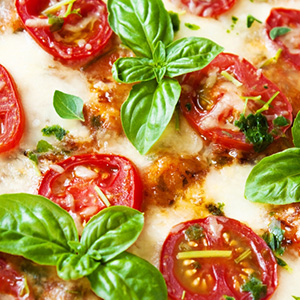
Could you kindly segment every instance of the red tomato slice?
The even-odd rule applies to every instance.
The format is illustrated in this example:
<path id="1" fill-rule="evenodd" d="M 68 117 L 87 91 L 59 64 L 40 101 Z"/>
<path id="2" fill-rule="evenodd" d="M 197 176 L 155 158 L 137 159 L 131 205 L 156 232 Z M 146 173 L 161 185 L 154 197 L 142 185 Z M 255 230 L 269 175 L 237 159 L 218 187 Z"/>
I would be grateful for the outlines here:
<path id="1" fill-rule="evenodd" d="M 245 300 L 252 299 L 249 292 L 242 291 L 242 287 L 250 280 L 250 276 L 253 276 L 262 282 L 266 286 L 267 290 L 265 296 L 260 300 L 267 299 L 272 295 L 276 288 L 278 283 L 277 274 L 277 264 L 272 252 L 263 239 L 258 236 L 249 228 L 243 224 L 235 220 L 224 217 L 219 217 L 211 216 L 204 219 L 193 220 L 179 224 L 173 228 L 164 243 L 161 255 L 160 269 L 166 281 L 170 298 L 178 300 L 182 299 L 189 300 L 220 300 L 225 295 L 233 297 L 237 300 Z M 229 251 L 229 257 L 216 257 L 179 259 L 178 255 L 187 251 L 211 251 L 209 250 Z M 242 258 L 241 254 L 247 254 Z"/>
<path id="2" fill-rule="evenodd" d="M 0 152 L 4 152 L 10 150 L 18 145 L 24 131 L 24 114 L 23 109 L 20 102 L 16 86 L 12 78 L 6 69 L 0 64 L 0 126 Z"/>
<path id="3" fill-rule="evenodd" d="M 112 33 L 108 23 L 107 16 L 108 15 L 105 3 L 100 0 L 76 0 L 72 7 L 72 11 L 78 10 L 78 14 L 73 13 L 64 18 L 68 5 L 65 5 L 58 9 L 50 13 L 57 19 L 63 20 L 62 28 L 54 32 L 48 23 L 48 17 L 41 14 L 45 9 L 49 8 L 50 0 L 16 0 L 16 5 L 17 11 L 26 29 L 36 42 L 46 51 L 62 62 L 68 62 L 73 63 L 83 61 L 92 58 L 100 52 L 107 43 Z"/>
<path id="4" fill-rule="evenodd" d="M 208 66 L 202 70 L 187 74 L 183 79 L 182 84 L 182 92 L 180 100 L 182 112 L 192 126 L 203 136 L 207 139 L 228 149 L 232 148 L 247 151 L 253 150 L 253 145 L 247 142 L 245 135 L 234 124 L 239 118 L 245 107 L 245 100 L 241 97 L 261 97 L 260 101 L 248 100 L 247 105 L 246 116 L 250 113 L 254 113 L 264 105 L 276 92 L 280 92 L 271 103 L 270 108 L 262 113 L 267 119 L 270 133 L 276 138 L 286 131 L 292 122 L 292 109 L 291 105 L 286 98 L 280 91 L 278 87 L 269 80 L 258 70 L 246 60 L 232 54 L 220 53 Z M 289 125 L 281 127 L 279 132 L 274 130 L 273 120 L 280 116 L 284 117 L 288 120 Z M 220 74 L 224 71 L 239 82 L 240 86 Z"/>
<path id="5" fill-rule="evenodd" d="M 277 45 L 277 46 L 283 50 L 281 56 L 292 63 L 297 69 L 300 69 L 300 44 L 299 40 L 300 26 L 300 11 L 298 10 L 279 8 L 275 8 L 271 10 L 271 11 L 269 16 L 266 21 L 266 28 L 268 36 L 270 35 L 270 31 L 275 27 L 287 27 L 291 29 L 289 33 L 276 37 L 274 41 Z"/>
<path id="6" fill-rule="evenodd" d="M 203 17 L 216 17 L 226 12 L 232 8 L 236 1 L 237 0 L 216 0 L 212 1 L 202 0 L 181 0 L 182 5 L 187 8 L 193 14 Z M 177 5 L 178 1 L 173 0 Z"/>
<path id="7" fill-rule="evenodd" d="M 25 278 L 20 274 L 10 265 L 4 260 L 0 258 L 0 297 L 1 299 L 1 295 L 8 295 L 12 296 L 16 299 L 21 300 L 33 300 L 33 298 L 31 294 Z"/>
<path id="8" fill-rule="evenodd" d="M 107 206 L 100 195 L 97 187 L 103 192 L 111 205 L 122 205 L 131 207 L 140 210 L 142 199 L 142 184 L 138 172 L 132 163 L 127 159 L 121 156 L 100 154 L 88 154 L 84 155 L 74 156 L 56 164 L 53 168 L 46 172 L 41 183 L 38 193 L 48 198 L 56 203 L 66 210 L 76 214 L 80 217 L 83 222 L 87 222 L 91 217 Z"/>

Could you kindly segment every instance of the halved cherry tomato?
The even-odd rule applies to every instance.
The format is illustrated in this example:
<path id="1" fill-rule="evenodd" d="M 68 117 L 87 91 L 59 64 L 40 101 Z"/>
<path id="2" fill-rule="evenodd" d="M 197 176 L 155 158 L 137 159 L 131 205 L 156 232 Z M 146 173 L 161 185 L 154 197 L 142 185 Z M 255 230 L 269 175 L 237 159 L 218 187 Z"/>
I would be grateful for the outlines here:
<path id="1" fill-rule="evenodd" d="M 224 295 L 232 297 L 237 300 L 245 300 L 252 299 L 251 293 L 243 290 L 243 288 L 253 277 L 264 286 L 261 299 L 267 299 L 272 295 L 276 288 L 278 283 L 277 274 L 277 264 L 272 252 L 263 239 L 256 235 L 250 228 L 236 220 L 223 217 L 210 216 L 204 219 L 193 220 L 176 225 L 171 231 L 164 243 L 161 255 L 160 269 L 166 281 L 168 288 L 169 297 L 178 300 L 182 299 L 189 300 L 222 300 Z M 209 254 L 207 258 L 186 258 L 182 259 L 182 252 L 185 256 L 189 251 L 199 251 L 204 254 L 205 252 Z M 212 257 L 212 252 L 206 252 L 216 250 L 216 257 Z M 221 251 L 226 251 L 228 255 L 220 255 Z"/>
<path id="2" fill-rule="evenodd" d="M 16 5 L 17 11 L 27 31 L 40 46 L 46 51 L 61 61 L 66 63 L 68 62 L 72 63 L 79 62 L 92 58 L 100 52 L 107 43 L 112 33 L 108 23 L 107 16 L 108 15 L 105 3 L 100 0 L 90 0 L 60 1 L 67 3 L 56 9 L 49 10 L 49 7 L 52 2 L 48 0 L 16 0 Z M 50 27 L 48 23 L 48 18 L 53 23 Z M 71 10 L 71 13 L 67 13 L 68 6 Z"/>
<path id="3" fill-rule="evenodd" d="M 246 60 L 232 54 L 224 53 L 220 53 L 208 66 L 202 70 L 187 74 L 182 81 L 182 92 L 180 100 L 182 112 L 192 126 L 203 136 L 209 140 L 228 149 L 237 149 L 247 151 L 253 150 L 253 145 L 248 142 L 244 134 L 235 124 L 246 108 L 245 115 L 254 114 L 259 109 L 278 92 L 279 93 L 272 102 L 268 110 L 261 112 L 267 119 L 269 129 L 267 131 L 277 138 L 286 131 L 292 122 L 292 107 L 286 98 L 280 90 L 258 70 Z M 280 131 L 274 130 L 274 126 L 273 121 L 280 116 L 286 117 L 289 125 L 280 127 Z M 261 99 L 251 100 L 252 97 Z M 221 75 L 222 72 L 226 72 L 226 75 Z M 233 83 L 235 79 L 239 83 Z M 231 76 L 229 80 L 227 75 Z"/>
<path id="4" fill-rule="evenodd" d="M 0 258 L 0 297 L 2 300 L 1 295 L 9 295 L 14 297 L 14 299 L 23 300 L 33 300 L 33 296 L 31 295 L 30 290 L 26 281 L 25 277 L 20 274 L 9 264 L 4 260 Z"/>
<path id="5" fill-rule="evenodd" d="M 181 0 L 181 2 L 185 8 L 186 7 L 193 14 L 198 15 L 202 17 L 216 17 L 226 12 L 232 8 L 236 1 L 237 0 L 216 0 L 212 1 L 202 0 Z M 176 4 L 177 3 L 179 2 L 176 0 Z M 172 1 L 175 2 L 175 0 Z"/>
<path id="6" fill-rule="evenodd" d="M 133 164 L 127 159 L 121 156 L 101 154 L 87 154 L 85 155 L 73 156 L 55 165 L 49 170 L 45 174 L 39 188 L 39 194 L 48 198 L 56 203 L 66 210 L 76 214 L 80 217 L 83 222 L 87 222 L 90 218 L 104 208 L 108 206 L 100 192 L 103 193 L 111 205 L 125 205 L 140 210 L 142 199 L 142 184 L 137 170 Z"/>
<path id="7" fill-rule="evenodd" d="M 276 37 L 274 41 L 277 45 L 282 50 L 281 56 L 291 62 L 296 68 L 300 69 L 300 43 L 299 39 L 300 29 L 300 12 L 299 10 L 280 8 L 275 8 L 271 10 L 271 11 L 269 16 L 266 21 L 266 28 L 268 36 L 270 36 L 270 32 L 273 28 L 278 27 L 286 27 L 292 30 L 286 34 Z"/>
<path id="8" fill-rule="evenodd" d="M 20 102 L 16 86 L 12 78 L 6 69 L 0 64 L 0 128 L 0 152 L 4 152 L 10 150 L 18 145 L 24 131 L 24 114 L 23 109 Z"/>

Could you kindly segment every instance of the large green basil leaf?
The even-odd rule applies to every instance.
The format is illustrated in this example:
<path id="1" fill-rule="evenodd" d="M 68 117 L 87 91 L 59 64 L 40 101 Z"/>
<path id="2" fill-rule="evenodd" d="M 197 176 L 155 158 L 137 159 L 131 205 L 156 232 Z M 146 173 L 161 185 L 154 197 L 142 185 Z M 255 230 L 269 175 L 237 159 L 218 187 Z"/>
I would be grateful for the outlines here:
<path id="1" fill-rule="evenodd" d="M 142 213 L 129 207 L 121 206 L 112 206 L 103 210 L 91 219 L 86 226 L 83 231 L 80 242 L 88 249 L 87 253 L 92 255 L 92 252 L 96 251 L 101 255 L 103 263 L 110 260 L 129 248 L 137 239 L 142 230 L 144 222 L 144 218 Z"/>
<path id="2" fill-rule="evenodd" d="M 100 297 L 106 300 L 122 300 L 126 299 L 135 300 L 167 300 L 167 291 L 165 282 L 160 272 L 152 265 L 146 261 L 132 254 L 124 252 L 113 260 L 103 265 L 100 265 L 97 270 L 88 276 L 93 291 Z"/>
<path id="3" fill-rule="evenodd" d="M 299 111 L 295 119 L 294 118 L 294 122 L 292 128 L 293 144 L 294 142 L 295 147 L 300 147 L 300 113 Z"/>
<path id="4" fill-rule="evenodd" d="M 253 168 L 246 182 L 245 193 L 246 199 L 256 202 L 275 204 L 286 204 L 300 201 L 300 148 L 291 148 L 286 150 L 264 158 Z"/>
<path id="5" fill-rule="evenodd" d="M 59 277 L 65 280 L 75 280 L 89 275 L 95 271 L 100 264 L 100 262 L 96 261 L 87 254 L 83 255 L 83 256 L 75 254 L 65 254 L 60 257 L 60 258 L 57 263 L 57 273 Z"/>
<path id="6" fill-rule="evenodd" d="M 128 98 L 121 107 L 121 117 L 123 128 L 128 138 L 135 147 L 141 154 L 145 154 L 159 138 L 170 121 L 179 98 L 181 90 L 180 84 L 176 80 L 165 78 L 159 83 L 154 80 L 137 84 L 133 87 Z"/>
<path id="7" fill-rule="evenodd" d="M 51 201 L 41 196 L 25 194 L 6 194 L 0 195 L 0 251 L 15 255 L 19 255 L 38 263 L 46 265 L 55 265 L 59 257 L 63 254 L 72 252 L 68 243 L 70 241 L 78 241 L 78 234 L 72 217 L 63 209 Z"/>
<path id="8" fill-rule="evenodd" d="M 128 83 L 133 83 L 139 81 L 148 81 L 155 78 L 155 74 L 153 68 L 154 63 L 152 59 L 144 58 L 139 58 L 133 57 L 131 58 L 120 58 L 113 64 L 112 73 L 115 80 L 119 82 Z"/>
<path id="9" fill-rule="evenodd" d="M 127 46 L 138 56 L 152 58 L 156 44 L 160 41 L 167 45 L 173 41 L 173 36 L 174 36 L 171 19 L 161 0 L 108 0 L 107 6 L 109 13 L 108 21 L 112 29 L 120 38 L 123 43 Z"/>
<path id="10" fill-rule="evenodd" d="M 188 38 L 183 38 L 174 42 L 168 46 L 166 50 L 167 54 L 167 67 L 166 76 L 173 77 L 198 70 L 202 69 L 207 65 L 219 54 L 224 50 L 222 47 L 208 39 L 195 37 L 190 37 Z"/>

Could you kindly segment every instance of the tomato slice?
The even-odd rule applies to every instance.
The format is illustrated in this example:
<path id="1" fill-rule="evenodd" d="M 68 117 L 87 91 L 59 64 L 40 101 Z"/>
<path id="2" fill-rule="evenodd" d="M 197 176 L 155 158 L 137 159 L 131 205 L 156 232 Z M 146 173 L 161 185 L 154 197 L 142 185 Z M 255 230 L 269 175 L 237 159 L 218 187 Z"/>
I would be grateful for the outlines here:
<path id="1" fill-rule="evenodd" d="M 16 299 L 21 300 L 33 300 L 33 296 L 32 296 L 26 280 L 25 277 L 20 274 L 9 264 L 4 260 L 0 258 L 0 297 L 2 300 L 1 295 L 8 295 L 12 296 Z"/>
<path id="2" fill-rule="evenodd" d="M 237 0 L 216 0 L 212 1 L 202 0 L 181 0 L 181 4 L 186 8 L 193 14 L 203 17 L 216 17 L 220 15 L 225 13 L 233 7 L 236 1 Z M 179 2 L 174 0 L 172 1 L 176 4 Z"/>
<path id="3" fill-rule="evenodd" d="M 178 300 L 182 299 L 189 300 L 221 300 L 225 294 L 238 300 L 252 299 L 250 292 L 243 291 L 243 286 L 249 281 L 252 276 L 259 280 L 266 289 L 264 296 L 259 299 L 267 299 L 272 295 L 276 288 L 278 283 L 277 274 L 277 264 L 272 252 L 263 239 L 256 235 L 250 228 L 236 220 L 223 217 L 210 216 L 206 218 L 189 221 L 176 225 L 172 230 L 164 242 L 161 255 L 160 268 L 168 287 L 169 297 Z M 179 255 L 188 253 L 190 251 L 198 251 L 203 253 L 217 249 L 218 254 L 222 251 L 229 251 L 226 257 L 220 257 L 194 258 L 195 257 L 180 259 Z"/>
<path id="4" fill-rule="evenodd" d="M 283 35 L 281 35 L 275 38 L 274 42 L 282 50 L 281 57 L 289 61 L 298 69 L 300 69 L 300 43 L 299 39 L 300 29 L 300 12 L 299 10 L 280 8 L 273 8 L 271 11 L 269 16 L 266 21 L 266 28 L 268 36 L 270 37 L 270 32 L 273 28 L 278 27 L 287 27 L 291 29 L 291 31 Z"/>
<path id="5" fill-rule="evenodd" d="M 262 114 L 267 118 L 268 126 L 268 131 L 276 138 L 280 137 L 292 123 L 292 109 L 291 105 L 283 94 L 276 85 L 266 78 L 263 74 L 247 61 L 233 54 L 225 53 L 220 53 L 208 66 L 202 70 L 187 74 L 182 81 L 182 92 L 180 100 L 182 112 L 192 126 L 203 136 L 207 139 L 227 149 L 232 148 L 247 151 L 253 151 L 253 145 L 247 141 L 245 135 L 235 124 L 240 117 L 246 107 L 246 116 L 251 113 L 254 114 L 259 109 L 278 92 L 279 93 L 272 102 L 268 110 L 263 111 Z M 285 117 L 289 125 L 283 126 L 278 131 L 272 122 L 279 116 Z M 227 75 L 222 75 L 224 71 Z M 257 100 L 250 100 L 258 98 Z M 239 81 L 234 83 L 235 80 Z"/>
<path id="6" fill-rule="evenodd" d="M 76 0 L 72 5 L 71 10 L 71 14 L 65 15 L 71 1 L 67 2 L 68 4 L 57 8 L 49 10 L 49 6 L 54 8 L 49 4 L 54 3 L 48 0 L 16 0 L 16 5 L 17 11 L 27 31 L 40 46 L 46 51 L 52 55 L 57 59 L 65 63 L 71 63 L 80 62 L 92 58 L 100 52 L 108 42 L 112 32 L 107 19 L 108 14 L 105 3 L 100 0 Z M 48 15 L 54 25 L 50 26 L 48 23 Z"/>
<path id="7" fill-rule="evenodd" d="M 127 159 L 121 156 L 100 154 L 86 154 L 84 155 L 74 156 L 56 164 L 49 170 L 45 174 L 40 185 L 38 193 L 48 198 L 56 203 L 66 210 L 79 216 L 82 222 L 87 222 L 90 218 L 108 205 L 105 201 L 107 199 L 110 205 L 122 205 L 131 207 L 140 210 L 142 199 L 142 184 L 137 170 L 133 164 Z M 101 192 L 105 195 L 106 199 L 103 199 Z"/>
<path id="8" fill-rule="evenodd" d="M 0 64 L 0 126 L 0 152 L 4 152 L 10 150 L 18 145 L 24 131 L 24 114 L 22 106 L 18 95 L 16 86 L 12 78 L 6 69 Z"/>

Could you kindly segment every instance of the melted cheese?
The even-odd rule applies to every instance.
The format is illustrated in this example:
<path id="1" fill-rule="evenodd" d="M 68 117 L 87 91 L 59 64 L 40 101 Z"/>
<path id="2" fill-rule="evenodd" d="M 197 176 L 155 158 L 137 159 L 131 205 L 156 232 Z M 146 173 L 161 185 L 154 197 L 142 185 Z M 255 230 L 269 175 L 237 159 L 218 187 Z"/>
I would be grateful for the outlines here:
<path id="1" fill-rule="evenodd" d="M 53 108 L 52 97 L 55 89 L 81 97 L 85 101 L 89 101 L 90 93 L 86 80 L 80 72 L 67 68 L 56 62 L 46 53 L 38 47 L 25 32 L 15 34 L 5 34 L 0 36 L 0 62 L 10 71 L 16 82 L 24 106 L 26 117 L 26 130 L 19 149 L 7 155 L 1 155 L 0 162 L 0 193 L 26 192 L 33 193 L 40 179 L 40 175 L 33 163 L 21 153 L 27 149 L 33 149 L 42 137 L 41 129 L 47 125 L 59 124 L 73 135 L 75 139 L 90 140 L 89 133 L 79 121 L 65 120 L 58 117 Z M 145 215 L 145 228 L 137 243 L 130 250 L 158 266 L 160 250 L 164 240 L 173 226 L 181 222 L 191 219 L 205 217 L 207 213 L 201 204 L 205 201 L 225 203 L 224 211 L 227 216 L 245 223 L 259 233 L 268 226 L 267 209 L 264 205 L 252 203 L 244 199 L 243 194 L 244 183 L 252 166 L 233 165 L 219 170 L 211 169 L 205 181 L 203 187 L 198 183 L 188 189 L 184 198 L 178 200 L 175 205 L 167 208 L 155 207 L 149 207 Z M 176 39 L 186 36 L 200 36 L 210 38 L 224 47 L 226 52 L 231 52 L 246 58 L 254 63 L 261 61 L 265 57 L 272 56 L 273 50 L 264 45 L 264 33 L 259 24 L 254 24 L 250 29 L 246 28 L 247 15 L 251 15 L 263 22 L 267 17 L 272 6 L 279 6 L 296 8 L 300 9 L 300 1 L 272 1 L 266 2 L 243 0 L 238 1 L 232 10 L 217 19 L 205 19 L 190 14 L 177 8 L 174 3 L 165 0 L 166 8 L 180 13 L 181 21 L 181 30 L 176 35 Z M 120 154 L 129 158 L 139 167 L 141 171 L 152 163 L 155 151 L 168 148 L 168 151 L 183 154 L 197 154 L 203 149 L 203 140 L 183 121 L 179 133 L 172 122 L 149 156 L 141 156 L 125 138 L 108 135 L 101 140 L 101 152 Z M 292 274 L 280 268 L 279 287 L 271 300 L 291 299 L 291 295 L 300 296 L 300 288 L 298 282 L 300 275 L 300 258 L 283 257 L 293 269 Z M 184 26 L 185 22 L 198 25 L 200 29 L 196 31 L 191 30 Z M 236 24 L 232 24 L 232 16 L 238 16 Z M 0 18 L 2 6 L 0 2 Z"/>

